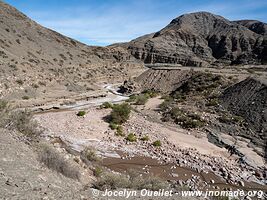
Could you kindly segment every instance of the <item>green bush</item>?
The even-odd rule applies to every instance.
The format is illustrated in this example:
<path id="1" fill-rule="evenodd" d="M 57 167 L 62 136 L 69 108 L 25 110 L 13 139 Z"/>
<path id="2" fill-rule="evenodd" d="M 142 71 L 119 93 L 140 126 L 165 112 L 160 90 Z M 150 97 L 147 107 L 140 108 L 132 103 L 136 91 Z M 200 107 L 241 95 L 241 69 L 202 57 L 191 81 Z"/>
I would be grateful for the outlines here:
<path id="1" fill-rule="evenodd" d="M 170 98 L 166 98 L 159 106 L 159 109 L 164 112 L 165 111 L 169 109 L 172 105 L 174 101 L 173 98 L 169 97 Z"/>
<path id="2" fill-rule="evenodd" d="M 116 131 L 115 135 L 118 136 L 125 136 L 124 132 L 123 131 L 123 127 L 120 125 L 118 125 L 116 129 Z"/>
<path id="3" fill-rule="evenodd" d="M 112 122 L 110 124 L 109 122 L 109 127 L 113 130 L 117 129 L 118 125 Z"/>
<path id="4" fill-rule="evenodd" d="M 157 141 L 154 141 L 152 145 L 156 147 L 160 147 L 162 145 L 160 140 L 155 140 Z"/>
<path id="5" fill-rule="evenodd" d="M 79 111 L 77 114 L 77 116 L 83 116 L 87 113 L 84 111 Z"/>
<path id="6" fill-rule="evenodd" d="M 126 102 L 135 102 L 137 97 L 137 95 L 132 94 L 134 95 L 130 95 L 129 99 L 126 100 Z"/>
<path id="7" fill-rule="evenodd" d="M 199 120 L 189 119 L 187 119 L 187 120 L 183 122 L 181 126 L 184 128 L 195 128 L 202 127 L 206 124 L 205 123 Z"/>
<path id="8" fill-rule="evenodd" d="M 126 140 L 132 142 L 136 142 L 137 140 L 137 136 L 136 138 L 135 134 L 131 133 L 127 135 L 129 136 L 126 137 Z"/>
<path id="9" fill-rule="evenodd" d="M 99 176 L 103 173 L 103 169 L 101 167 L 97 166 L 93 169 L 94 176 L 99 177 L 101 177 Z"/>
<path id="10" fill-rule="evenodd" d="M 126 122 L 129 118 L 130 116 L 131 108 L 129 104 L 125 103 L 121 104 L 118 104 L 113 106 L 112 111 L 110 115 L 110 122 L 117 124 L 122 124 Z"/>
<path id="11" fill-rule="evenodd" d="M 149 96 L 145 94 L 141 94 L 137 96 L 135 101 L 135 105 L 143 105 L 148 101 L 149 97 Z"/>
<path id="12" fill-rule="evenodd" d="M 147 134 L 146 136 L 144 136 L 141 138 L 139 139 L 143 141 L 148 141 L 149 140 L 149 136 Z"/>
<path id="13" fill-rule="evenodd" d="M 112 108 L 114 106 L 112 104 L 108 102 L 104 102 L 100 107 L 101 108 L 107 109 L 108 108 Z"/>
<path id="14" fill-rule="evenodd" d="M 153 98 L 159 95 L 159 93 L 153 90 L 146 90 L 141 93 L 144 94 L 150 98 Z"/>

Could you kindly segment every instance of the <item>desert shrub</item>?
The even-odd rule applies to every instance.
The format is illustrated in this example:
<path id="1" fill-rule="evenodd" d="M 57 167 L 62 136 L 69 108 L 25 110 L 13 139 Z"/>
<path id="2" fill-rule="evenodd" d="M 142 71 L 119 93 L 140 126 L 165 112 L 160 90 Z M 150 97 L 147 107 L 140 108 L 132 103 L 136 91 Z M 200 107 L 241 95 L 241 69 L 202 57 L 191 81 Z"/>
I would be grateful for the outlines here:
<path id="1" fill-rule="evenodd" d="M 232 120 L 230 119 L 232 118 L 226 115 L 223 115 L 218 118 L 221 123 L 231 124 Z"/>
<path id="2" fill-rule="evenodd" d="M 45 164 L 48 168 L 53 170 L 64 175 L 64 176 L 75 179 L 79 179 L 80 175 L 80 174 L 76 167 L 72 166 L 68 161 L 64 159 L 64 157 L 60 155 L 60 153 L 56 151 L 53 147 L 46 144 L 41 144 L 43 145 L 40 145 L 38 153 L 38 158 L 41 163 Z"/>
<path id="3" fill-rule="evenodd" d="M 160 140 L 157 140 L 153 142 L 152 145 L 156 147 L 160 147 L 162 145 Z"/>
<path id="4" fill-rule="evenodd" d="M 96 153 L 95 149 L 88 147 L 86 147 L 82 152 L 82 158 L 84 158 L 88 161 L 94 162 L 99 160 L 99 158 Z"/>
<path id="5" fill-rule="evenodd" d="M 149 97 L 149 96 L 145 94 L 141 94 L 137 96 L 135 100 L 135 103 L 133 104 L 138 105 L 143 105 L 148 101 Z"/>
<path id="6" fill-rule="evenodd" d="M 149 140 L 149 136 L 147 134 L 146 136 L 144 136 L 141 138 L 139 139 L 143 141 L 148 141 Z"/>
<path id="7" fill-rule="evenodd" d="M 128 120 L 130 115 L 131 109 L 130 105 L 126 103 L 122 103 L 124 104 L 118 104 L 113 106 L 112 111 L 110 115 L 110 122 L 117 124 L 121 124 L 127 121 Z"/>
<path id="8" fill-rule="evenodd" d="M 111 108 L 114 106 L 112 104 L 108 102 L 104 102 L 100 107 L 101 108 L 106 108 L 104 109 Z"/>
<path id="9" fill-rule="evenodd" d="M 8 102 L 4 100 L 0 99 L 0 127 L 2 127 L 6 126 L 9 115 L 10 109 Z"/>
<path id="10" fill-rule="evenodd" d="M 117 129 L 118 125 L 112 122 L 110 124 L 109 122 L 109 127 L 113 130 Z"/>
<path id="11" fill-rule="evenodd" d="M 31 98 L 28 96 L 23 96 L 22 99 L 25 100 L 29 100 Z"/>
<path id="12" fill-rule="evenodd" d="M 186 95 L 183 94 L 177 91 L 171 96 L 177 101 L 180 102 L 182 102 L 186 100 Z"/>
<path id="13" fill-rule="evenodd" d="M 15 111 L 11 112 L 11 113 L 8 120 L 9 120 L 10 128 L 13 128 L 20 132 L 26 136 L 31 138 L 35 138 L 39 136 L 42 132 L 36 121 L 33 120 L 33 116 L 31 112 L 27 110 L 18 110 L 20 111 Z"/>
<path id="14" fill-rule="evenodd" d="M 129 136 L 126 137 L 126 140 L 132 142 L 136 142 L 137 140 L 137 138 L 135 134 L 131 133 L 127 135 Z"/>
<path id="15" fill-rule="evenodd" d="M 19 79 L 15 81 L 17 82 L 16 83 L 20 85 L 23 85 L 23 80 Z"/>
<path id="16" fill-rule="evenodd" d="M 114 189 L 126 188 L 139 190 L 144 189 L 156 191 L 160 189 L 166 189 L 169 187 L 167 182 L 164 181 L 157 177 L 141 176 L 138 172 L 131 170 L 132 171 L 128 171 L 126 175 L 124 174 L 105 173 L 94 183 L 94 187 L 101 190 L 109 189 L 116 190 Z"/>
<path id="17" fill-rule="evenodd" d="M 205 123 L 199 120 L 188 119 L 186 120 L 180 125 L 184 128 L 195 128 L 202 127 L 206 124 Z"/>
<path id="18" fill-rule="evenodd" d="M 184 111 L 177 107 L 173 107 L 171 108 L 163 114 L 163 116 L 162 120 L 165 121 L 173 120 L 174 122 L 178 124 L 183 128 L 196 128 L 201 127 L 205 125 L 205 122 L 198 114 L 194 113 L 188 113 Z"/>
<path id="19" fill-rule="evenodd" d="M 77 114 L 77 116 L 83 116 L 87 113 L 84 111 L 79 111 Z"/>
<path id="20" fill-rule="evenodd" d="M 225 114 L 223 115 L 218 118 L 221 123 L 232 124 L 239 124 L 239 125 L 243 123 L 244 121 L 244 119 L 240 116 L 233 115 L 233 116 Z"/>
<path id="21" fill-rule="evenodd" d="M 121 175 L 110 173 L 105 173 L 93 184 L 95 188 L 99 189 L 100 190 L 110 189 L 113 190 L 121 188 L 129 188 L 129 180 L 126 175 Z"/>
<path id="22" fill-rule="evenodd" d="M 103 169 L 101 167 L 97 166 L 93 169 L 94 176 L 99 177 L 101 177 L 99 176 L 103 173 Z"/>
<path id="23" fill-rule="evenodd" d="M 232 117 L 233 122 L 240 124 L 244 122 L 244 118 L 240 116 L 235 115 L 233 116 Z"/>
<path id="24" fill-rule="evenodd" d="M 208 103 L 206 103 L 206 106 L 215 106 L 219 105 L 218 99 L 214 98 L 215 99 L 210 99 Z"/>
<path id="25" fill-rule="evenodd" d="M 150 98 L 151 98 L 155 97 L 159 95 L 159 93 L 153 90 L 145 90 L 141 93 L 144 94 Z"/>
<path id="26" fill-rule="evenodd" d="M 126 100 L 126 102 L 135 102 L 137 97 L 137 95 L 132 94 L 134 95 L 130 95 L 129 99 Z"/>
<path id="27" fill-rule="evenodd" d="M 165 97 L 164 101 L 159 105 L 159 109 L 164 112 L 165 111 L 169 109 L 173 103 L 174 102 L 172 97 L 168 96 L 170 97 Z"/>
<path id="28" fill-rule="evenodd" d="M 118 136 L 125 136 L 123 129 L 124 128 L 120 125 L 118 125 L 116 129 L 116 131 L 115 135 Z"/>

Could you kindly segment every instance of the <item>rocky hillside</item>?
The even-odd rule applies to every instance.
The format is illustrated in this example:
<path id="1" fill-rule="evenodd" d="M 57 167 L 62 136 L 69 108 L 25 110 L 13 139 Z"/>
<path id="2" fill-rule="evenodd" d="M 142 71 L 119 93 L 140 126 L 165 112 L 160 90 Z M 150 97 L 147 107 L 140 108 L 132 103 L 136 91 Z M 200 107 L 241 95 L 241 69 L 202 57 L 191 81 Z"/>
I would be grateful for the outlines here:
<path id="1" fill-rule="evenodd" d="M 0 1 L 0 69 L 1 73 L 0 80 L 0 92 L 3 96 L 7 92 L 26 85 L 42 83 L 41 85 L 47 84 L 53 81 L 61 82 L 67 80 L 70 82 L 81 82 L 88 83 L 100 80 L 117 80 L 121 78 L 126 77 L 133 71 L 141 66 L 138 62 L 131 62 L 135 60 L 125 49 L 118 47 L 96 47 L 88 46 L 58 33 L 54 31 L 41 26 L 11 6 Z"/>
<path id="2" fill-rule="evenodd" d="M 256 20 L 240 20 L 235 22 L 246 27 L 252 31 L 258 34 L 262 35 L 267 36 L 267 24 Z"/>
<path id="3" fill-rule="evenodd" d="M 227 65 L 240 64 L 262 64 L 267 62 L 267 40 L 262 34 L 263 30 L 258 25 L 255 29 L 253 25 L 247 26 L 248 24 L 240 22 L 232 22 L 220 16 L 205 12 L 196 12 L 198 13 L 185 14 L 171 21 L 171 23 L 161 30 L 155 33 L 138 38 L 128 43 L 120 44 L 114 46 L 122 46 L 127 48 L 129 52 L 137 58 L 142 60 L 146 63 L 178 63 L 183 65 L 202 66 L 213 64 L 223 64 Z"/>

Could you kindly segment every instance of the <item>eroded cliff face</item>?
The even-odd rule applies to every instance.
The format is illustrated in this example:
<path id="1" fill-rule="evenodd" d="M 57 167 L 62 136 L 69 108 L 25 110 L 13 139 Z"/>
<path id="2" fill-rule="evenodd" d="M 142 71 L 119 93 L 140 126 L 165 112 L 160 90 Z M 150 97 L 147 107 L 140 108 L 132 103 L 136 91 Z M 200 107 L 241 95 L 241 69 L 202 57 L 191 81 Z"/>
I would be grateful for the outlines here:
<path id="1" fill-rule="evenodd" d="M 213 64 L 223 64 L 227 65 L 236 64 L 262 64 L 267 62 L 266 53 L 267 47 L 266 36 L 257 33 L 254 29 L 250 29 L 242 24 L 236 22 L 232 22 L 220 16 L 205 12 L 197 12 L 199 13 L 186 14 L 172 20 L 170 24 L 158 32 L 138 38 L 128 43 L 124 43 L 122 46 L 126 47 L 135 57 L 142 60 L 146 63 L 178 63 L 183 65 L 196 66 L 203 66 Z"/>

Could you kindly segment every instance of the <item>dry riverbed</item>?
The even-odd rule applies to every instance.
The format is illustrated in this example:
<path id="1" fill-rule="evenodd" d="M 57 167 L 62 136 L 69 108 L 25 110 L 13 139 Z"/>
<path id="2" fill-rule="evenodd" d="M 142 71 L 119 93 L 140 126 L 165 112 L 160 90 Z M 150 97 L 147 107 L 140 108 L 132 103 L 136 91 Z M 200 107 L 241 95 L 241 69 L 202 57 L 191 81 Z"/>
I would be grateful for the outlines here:
<path id="1" fill-rule="evenodd" d="M 60 138 L 69 147 L 78 153 L 88 146 L 94 147 L 99 155 L 104 158 L 101 164 L 106 167 L 115 171 L 123 172 L 128 168 L 138 170 L 142 173 L 158 174 L 165 179 L 177 181 L 178 184 L 187 186 L 193 188 L 218 188 L 226 187 L 228 183 L 234 187 L 240 187 L 260 189 L 266 189 L 266 186 L 258 184 L 252 184 L 252 182 L 263 183 L 263 176 L 259 177 L 255 170 L 246 166 L 240 167 L 237 156 L 230 156 L 226 149 L 220 148 L 209 142 L 205 133 L 197 130 L 187 130 L 157 122 L 156 116 L 154 119 L 149 118 L 149 111 L 153 112 L 161 102 L 160 98 L 153 98 L 144 106 L 136 107 L 127 123 L 123 124 L 124 134 L 134 133 L 138 138 L 137 142 L 130 142 L 125 140 L 125 137 L 115 136 L 115 131 L 110 129 L 108 123 L 103 119 L 110 114 L 111 109 L 101 109 L 97 106 L 85 109 L 86 115 L 81 117 L 77 116 L 77 110 L 70 110 L 58 112 L 49 112 L 36 114 L 35 118 L 45 130 L 45 134 L 51 138 Z M 151 144 L 156 140 L 160 140 L 162 144 L 161 147 L 155 147 Z M 139 139 L 144 136 L 149 136 L 149 141 L 143 141 Z M 250 149 L 244 146 L 244 150 L 250 153 Z M 142 110 L 145 110 L 147 115 L 142 114 Z"/>

